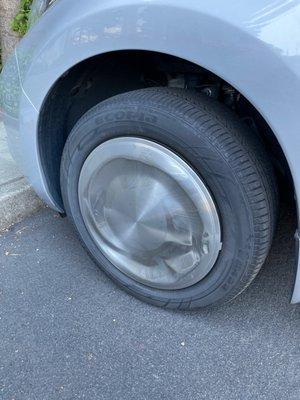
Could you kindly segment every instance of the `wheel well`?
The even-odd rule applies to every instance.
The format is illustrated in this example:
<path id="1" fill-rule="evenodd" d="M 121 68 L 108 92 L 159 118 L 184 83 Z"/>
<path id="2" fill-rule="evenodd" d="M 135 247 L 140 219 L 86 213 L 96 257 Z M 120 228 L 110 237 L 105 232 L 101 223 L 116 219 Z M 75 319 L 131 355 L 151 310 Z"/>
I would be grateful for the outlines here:
<path id="1" fill-rule="evenodd" d="M 154 86 L 165 86 L 196 90 L 216 99 L 229 107 L 250 126 L 254 133 L 261 137 L 273 162 L 279 178 L 284 177 L 281 181 L 293 183 L 287 162 L 279 144 L 273 132 L 258 111 L 232 86 L 211 72 L 195 64 L 173 56 L 149 51 L 117 51 L 119 52 L 108 53 L 88 59 L 75 66 L 68 71 L 54 84 L 46 98 L 42 107 L 39 120 L 38 137 L 39 151 L 41 163 L 48 187 L 56 203 L 63 208 L 62 204 L 60 186 L 60 165 L 63 148 L 69 134 L 76 123 L 85 112 L 98 103 L 108 98 L 118 94 L 138 89 Z"/>

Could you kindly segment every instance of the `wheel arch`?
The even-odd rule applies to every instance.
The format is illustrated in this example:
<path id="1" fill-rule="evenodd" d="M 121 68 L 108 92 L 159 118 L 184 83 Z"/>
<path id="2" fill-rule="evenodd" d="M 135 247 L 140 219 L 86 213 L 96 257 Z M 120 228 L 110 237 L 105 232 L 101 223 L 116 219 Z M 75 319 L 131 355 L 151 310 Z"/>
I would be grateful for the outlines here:
<path id="1" fill-rule="evenodd" d="M 146 63 L 156 62 L 156 57 L 161 56 L 170 61 L 187 63 L 219 79 L 223 79 L 202 66 L 169 54 L 142 50 L 122 50 L 102 54 L 82 61 L 71 68 L 58 78 L 47 94 L 40 109 L 38 123 L 38 134 L 37 139 L 39 156 L 44 176 L 49 192 L 61 209 L 64 207 L 61 201 L 59 174 L 59 166 L 64 144 L 72 128 L 80 117 L 93 106 L 106 99 L 118 94 L 145 87 L 139 76 L 140 59 L 147 60 Z M 292 175 L 284 152 L 271 126 L 253 103 L 249 102 L 253 110 L 263 123 L 267 130 L 266 134 L 274 145 L 279 149 L 280 155 L 288 176 L 293 181 Z M 92 88 L 88 86 L 90 77 L 95 71 L 98 73 L 95 77 Z M 87 96 L 81 94 L 86 90 Z M 117 71 L 121 64 L 121 72 Z M 230 85 L 231 82 L 224 81 Z M 242 95 L 247 102 L 247 98 Z"/>

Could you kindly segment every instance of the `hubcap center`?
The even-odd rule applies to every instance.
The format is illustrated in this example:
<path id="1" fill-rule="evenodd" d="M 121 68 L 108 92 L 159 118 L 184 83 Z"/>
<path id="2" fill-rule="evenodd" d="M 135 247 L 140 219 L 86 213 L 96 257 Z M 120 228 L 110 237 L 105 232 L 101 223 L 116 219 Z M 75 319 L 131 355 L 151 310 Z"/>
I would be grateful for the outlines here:
<path id="1" fill-rule="evenodd" d="M 123 188 L 122 192 L 117 198 L 113 195 L 119 182 L 112 182 L 107 189 L 107 204 L 105 216 L 108 225 L 117 238 L 131 251 L 138 253 L 146 251 L 152 251 L 157 249 L 165 242 L 167 234 L 167 218 L 166 211 L 163 199 L 167 194 L 165 189 L 152 177 L 146 177 L 142 181 L 134 184 L 130 180 L 128 186 L 125 181 L 126 188 Z M 156 198 L 150 197 L 151 191 Z M 149 194 L 148 198 L 145 198 L 145 193 Z M 126 178 L 129 177 L 127 172 Z"/>

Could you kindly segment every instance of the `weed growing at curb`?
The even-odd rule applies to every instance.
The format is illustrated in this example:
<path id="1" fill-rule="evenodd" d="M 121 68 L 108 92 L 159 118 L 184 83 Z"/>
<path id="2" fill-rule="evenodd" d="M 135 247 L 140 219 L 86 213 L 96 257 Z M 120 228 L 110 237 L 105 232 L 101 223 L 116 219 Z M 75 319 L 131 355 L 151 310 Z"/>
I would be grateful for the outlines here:
<path id="1" fill-rule="evenodd" d="M 30 9 L 32 2 L 32 0 L 21 0 L 20 3 L 17 14 L 16 15 L 11 23 L 11 28 L 14 32 L 18 33 L 19 36 L 24 36 L 27 31 L 29 27 L 29 19 Z"/>

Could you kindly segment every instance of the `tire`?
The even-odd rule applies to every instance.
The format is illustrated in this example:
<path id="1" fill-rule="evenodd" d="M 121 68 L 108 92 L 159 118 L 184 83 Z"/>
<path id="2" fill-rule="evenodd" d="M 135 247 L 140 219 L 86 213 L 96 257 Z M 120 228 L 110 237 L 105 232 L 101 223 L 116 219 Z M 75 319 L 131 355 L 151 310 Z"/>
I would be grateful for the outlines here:
<path id="1" fill-rule="evenodd" d="M 94 107 L 80 119 L 68 137 L 63 153 L 61 165 L 61 190 L 66 213 L 74 225 L 82 242 L 97 263 L 115 282 L 129 293 L 146 302 L 170 309 L 190 310 L 209 305 L 227 302 L 239 295 L 251 282 L 258 273 L 268 254 L 271 244 L 276 221 L 277 203 L 277 190 L 272 167 L 259 140 L 230 110 L 208 97 L 184 90 L 161 88 L 150 88 L 126 93 L 107 100 Z M 165 147 L 185 161 L 202 178 L 215 203 L 220 221 L 222 247 L 212 268 L 201 280 L 189 286 L 171 290 L 154 287 L 144 284 L 116 268 L 101 251 L 87 228 L 82 215 L 78 193 L 80 175 L 86 160 L 99 145 L 120 137 L 135 137 L 142 138 Z"/>

